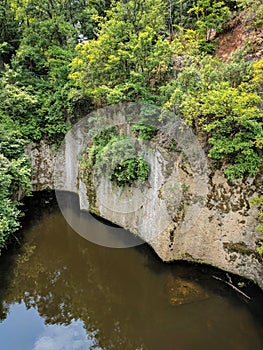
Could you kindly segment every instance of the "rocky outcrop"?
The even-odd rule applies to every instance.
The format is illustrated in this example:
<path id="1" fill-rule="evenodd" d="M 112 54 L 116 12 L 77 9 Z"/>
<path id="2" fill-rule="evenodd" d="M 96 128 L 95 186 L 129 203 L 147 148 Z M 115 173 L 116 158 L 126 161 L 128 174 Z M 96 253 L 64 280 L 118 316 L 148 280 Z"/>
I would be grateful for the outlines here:
<path id="1" fill-rule="evenodd" d="M 41 143 L 32 143 L 27 146 L 25 152 L 30 157 L 33 170 L 32 179 L 31 177 L 32 189 L 34 191 L 38 191 L 49 190 L 54 189 L 54 170 L 55 158 L 56 154 L 55 147 L 49 144 L 44 141 L 39 142 Z"/>
<path id="2" fill-rule="evenodd" d="M 217 171 L 214 173 L 210 173 L 209 190 L 207 198 L 206 205 L 201 207 L 199 214 L 194 226 L 189 229 L 186 233 L 182 233 L 181 226 L 181 222 L 176 222 L 169 230 L 165 232 L 151 244 L 164 261 L 181 259 L 186 260 L 198 261 L 213 265 L 227 271 L 233 272 L 239 275 L 244 276 L 255 281 L 263 288 L 263 262 L 262 258 L 257 251 L 257 245 L 260 238 L 260 234 L 256 228 L 258 224 L 258 210 L 254 207 L 250 205 L 250 200 L 259 195 L 259 185 L 262 180 L 259 176 L 256 178 L 250 178 L 243 182 L 240 181 L 230 184 L 221 172 Z"/>
<path id="3" fill-rule="evenodd" d="M 176 155 L 172 164 L 164 149 L 159 145 L 154 144 L 149 152 L 146 148 L 144 156 L 152 168 L 148 184 L 142 188 L 135 186 L 131 188 L 121 189 L 113 186 L 109 180 L 104 178 L 100 179 L 93 188 L 95 195 L 92 205 L 96 214 L 138 234 L 152 246 L 163 261 L 181 260 L 196 261 L 212 265 L 255 281 L 263 290 L 263 260 L 256 250 L 261 235 L 256 228 L 258 224 L 258 211 L 256 207 L 250 205 L 250 200 L 262 194 L 262 175 L 258 173 L 257 177 L 250 177 L 243 181 L 237 180 L 231 184 L 220 170 L 214 171 L 208 167 L 207 172 L 207 178 L 196 183 L 191 165 L 181 157 Z M 59 161 L 65 164 L 67 171 L 62 173 L 58 176 L 65 189 L 79 194 L 81 209 L 89 210 L 89 196 L 86 182 L 79 176 L 77 156 L 83 145 L 73 146 L 67 139 Z M 27 151 L 31 158 L 35 172 L 32 180 L 33 190 L 54 189 L 54 179 L 55 153 L 52 147 L 43 142 L 38 145 L 34 143 Z M 79 138 L 80 134 L 74 137 Z"/>

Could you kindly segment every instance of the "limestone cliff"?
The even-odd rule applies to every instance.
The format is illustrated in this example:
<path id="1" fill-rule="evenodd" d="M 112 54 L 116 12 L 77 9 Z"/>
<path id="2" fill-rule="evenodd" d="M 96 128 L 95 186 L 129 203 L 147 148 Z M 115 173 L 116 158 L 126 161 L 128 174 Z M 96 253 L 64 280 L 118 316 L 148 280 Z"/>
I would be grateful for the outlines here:
<path id="1" fill-rule="evenodd" d="M 258 224 L 258 209 L 250 205 L 251 199 L 262 194 L 263 175 L 259 174 L 255 177 L 250 177 L 242 181 L 238 180 L 231 183 L 227 180 L 222 171 L 207 168 L 207 185 L 200 189 L 206 194 L 193 197 L 196 188 L 191 167 L 180 159 L 172 165 L 166 158 L 161 146 L 155 145 L 146 155 L 147 160 L 151 166 L 151 173 L 148 186 L 141 190 L 136 187 L 120 191 L 117 187 L 113 187 L 109 180 L 103 178 L 95 188 L 95 197 L 93 205 L 97 214 L 141 236 L 151 245 L 162 260 L 169 261 L 182 259 L 210 264 L 222 269 L 256 281 L 263 290 L 263 258 L 257 253 L 257 245 L 261 235 L 256 228 Z M 54 188 L 54 178 L 55 154 L 53 148 L 43 142 L 39 144 L 32 144 L 27 151 L 32 160 L 32 164 L 35 169 L 32 181 L 32 186 L 35 191 Z M 72 148 L 71 142 L 66 140 L 63 153 L 60 160 L 65 166 L 66 171 L 61 176 L 62 182 L 68 185 L 63 189 L 79 194 L 81 208 L 87 211 L 89 204 L 87 186 L 78 175 L 77 156 L 81 149 L 77 147 Z M 180 188 L 174 193 L 169 180 L 180 173 Z M 132 203 L 136 203 L 136 207 L 131 207 Z M 125 200 L 127 207 L 122 207 Z"/>

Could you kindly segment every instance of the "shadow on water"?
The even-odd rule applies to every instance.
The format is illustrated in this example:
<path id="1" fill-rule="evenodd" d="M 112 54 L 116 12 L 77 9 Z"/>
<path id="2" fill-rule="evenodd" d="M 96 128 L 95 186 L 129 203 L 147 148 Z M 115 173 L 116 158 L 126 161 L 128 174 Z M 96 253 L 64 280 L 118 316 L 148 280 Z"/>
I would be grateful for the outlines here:
<path id="1" fill-rule="evenodd" d="M 68 224 L 84 238 L 91 242 L 107 247 L 116 248 L 132 247 L 144 243 L 139 237 L 131 234 L 128 231 L 101 218 L 98 221 L 98 217 L 86 211 L 80 209 L 78 196 L 75 194 L 67 192 L 56 191 L 56 197 L 58 201 L 60 209 Z"/>
<path id="2" fill-rule="evenodd" d="M 112 349 L 116 350 L 169 349 L 183 350 L 216 349 L 262 350 L 263 346 L 263 296 L 261 291 L 246 280 L 247 287 L 243 289 L 253 299 L 249 301 L 225 284 L 213 278 L 212 275 L 228 280 L 227 274 L 208 266 L 181 262 L 163 263 L 148 245 L 144 244 L 133 248 L 117 249 L 103 247 L 89 242 L 72 230 L 61 214 L 52 193 L 36 195 L 27 202 L 28 209 L 21 238 L 22 246 L 11 250 L 0 259 L 0 304 L 1 310 L 0 337 L 2 350 L 13 350 Z M 99 234 L 100 226 L 95 218 L 91 226 Z M 233 282 L 237 283 L 237 276 L 229 275 Z M 112 228 L 107 224 L 105 230 Z"/>

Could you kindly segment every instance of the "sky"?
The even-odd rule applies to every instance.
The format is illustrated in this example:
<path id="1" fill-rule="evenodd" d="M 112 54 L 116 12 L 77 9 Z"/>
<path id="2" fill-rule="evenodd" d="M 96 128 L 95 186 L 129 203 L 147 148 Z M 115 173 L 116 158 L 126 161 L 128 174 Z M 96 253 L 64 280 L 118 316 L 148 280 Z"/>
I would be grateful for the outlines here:
<path id="1" fill-rule="evenodd" d="M 10 306 L 8 317 L 0 324 L 0 334 L 1 350 L 84 350 L 90 349 L 95 342 L 91 334 L 88 334 L 84 328 L 84 323 L 80 320 L 72 320 L 71 325 L 45 325 L 45 320 L 38 313 L 36 309 L 30 308 L 28 311 L 24 303 L 20 304 L 16 303 Z M 96 350 L 100 350 L 101 348 L 96 347 Z"/>

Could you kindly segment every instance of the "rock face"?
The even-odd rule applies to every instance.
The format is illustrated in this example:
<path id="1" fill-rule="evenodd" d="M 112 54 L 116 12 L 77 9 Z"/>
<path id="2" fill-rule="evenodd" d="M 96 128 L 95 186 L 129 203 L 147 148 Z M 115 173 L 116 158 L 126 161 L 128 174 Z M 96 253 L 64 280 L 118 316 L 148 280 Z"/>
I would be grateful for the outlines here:
<path id="1" fill-rule="evenodd" d="M 55 159 L 55 151 L 54 147 L 48 144 L 43 141 L 39 143 L 32 143 L 25 149 L 26 153 L 31 159 L 31 163 L 33 170 L 33 174 L 31 179 L 32 187 L 32 191 L 38 191 L 49 190 L 54 189 L 54 184 L 53 179 Z"/>
<path id="2" fill-rule="evenodd" d="M 207 184 L 205 179 L 199 183 L 195 181 L 193 167 L 178 155 L 172 163 L 160 146 L 151 147 L 151 151 L 145 150 L 144 156 L 152 168 L 148 184 L 142 189 L 135 187 L 122 189 L 112 186 L 109 180 L 102 178 L 93 188 L 94 193 L 92 206 L 94 211 L 102 217 L 119 225 L 139 235 L 152 246 L 161 259 L 165 261 L 179 260 L 196 261 L 209 264 L 255 281 L 263 290 L 263 261 L 257 250 L 257 245 L 260 239 L 260 233 L 256 228 L 258 224 L 258 209 L 250 205 L 250 200 L 255 197 L 263 195 L 262 185 L 263 181 L 262 174 L 230 183 L 221 171 L 214 171 L 208 167 L 207 174 Z M 89 185 L 79 176 L 77 155 L 84 145 L 74 146 L 66 140 L 64 153 L 59 161 L 65 164 L 66 171 L 60 174 L 62 183 L 67 184 L 63 189 L 79 194 L 81 209 L 89 210 Z M 31 158 L 35 171 L 32 182 L 34 190 L 54 189 L 54 179 L 55 153 L 52 147 L 43 143 L 31 145 L 27 152 Z M 75 139 L 81 136 L 75 134 Z M 196 197 L 197 186 L 199 192 Z"/>
<path id="3" fill-rule="evenodd" d="M 165 261 L 180 259 L 198 261 L 213 265 L 227 271 L 233 272 L 239 275 L 244 276 L 255 281 L 263 288 L 263 263 L 262 258 L 257 251 L 257 244 L 260 238 L 259 232 L 256 228 L 258 224 L 258 212 L 256 208 L 250 206 L 250 200 L 259 195 L 259 177 L 254 179 L 250 178 L 245 182 L 235 182 L 235 184 L 230 185 L 222 173 L 217 170 L 214 174 L 210 173 L 209 190 L 206 205 L 200 208 L 199 215 L 193 227 L 187 232 L 183 234 L 181 230 L 181 222 L 176 222 L 169 232 L 164 232 L 160 238 L 151 244 L 161 257 Z"/>

